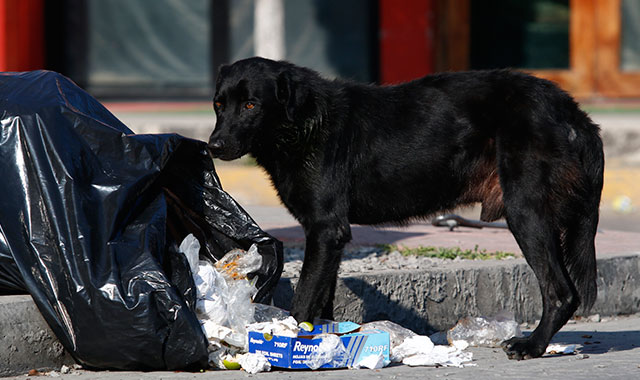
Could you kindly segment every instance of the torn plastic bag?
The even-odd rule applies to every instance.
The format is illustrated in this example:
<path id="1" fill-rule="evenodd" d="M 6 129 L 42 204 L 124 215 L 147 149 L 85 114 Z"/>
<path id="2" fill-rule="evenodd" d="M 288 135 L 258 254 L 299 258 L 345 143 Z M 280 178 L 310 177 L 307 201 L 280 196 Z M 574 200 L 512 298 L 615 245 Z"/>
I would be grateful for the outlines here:
<path id="1" fill-rule="evenodd" d="M 172 134 L 154 135 L 135 135 L 93 98 L 59 73 L 37 72 L 0 74 L 0 171 L 2 175 L 0 205 L 0 295 L 28 291 L 60 341 L 79 363 L 91 368 L 151 370 L 206 367 L 207 363 L 207 341 L 195 315 L 195 287 L 186 257 L 178 252 L 178 244 L 191 232 L 203 243 L 199 256 L 215 261 L 234 248 L 248 249 L 255 242 L 263 259 L 258 273 L 256 301 L 268 301 L 282 270 L 282 244 L 262 231 L 249 216 L 221 187 L 205 143 Z"/>

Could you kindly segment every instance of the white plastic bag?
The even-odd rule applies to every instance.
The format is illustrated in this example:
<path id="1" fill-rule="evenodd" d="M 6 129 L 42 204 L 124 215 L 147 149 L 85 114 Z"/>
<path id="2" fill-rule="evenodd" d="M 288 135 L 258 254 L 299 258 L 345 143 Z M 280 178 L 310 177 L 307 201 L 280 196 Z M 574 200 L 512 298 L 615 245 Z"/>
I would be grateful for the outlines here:
<path id="1" fill-rule="evenodd" d="M 182 242 L 179 247 L 179 251 L 184 253 L 188 260 L 192 275 L 196 274 L 198 270 L 199 256 L 200 244 L 197 238 L 193 234 L 189 234 Z"/>

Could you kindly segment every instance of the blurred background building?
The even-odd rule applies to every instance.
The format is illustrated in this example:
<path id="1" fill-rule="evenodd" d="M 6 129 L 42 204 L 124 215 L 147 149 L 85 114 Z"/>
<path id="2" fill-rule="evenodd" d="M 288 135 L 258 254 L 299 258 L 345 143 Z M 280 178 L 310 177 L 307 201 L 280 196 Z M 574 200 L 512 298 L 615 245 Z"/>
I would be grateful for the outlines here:
<path id="1" fill-rule="evenodd" d="M 568 91 L 581 98 L 640 97 L 640 0 L 221 0 L 0 0 L 0 71 L 18 71 L 44 68 L 61 72 L 99 98 L 117 99 L 158 98 L 206 99 L 212 96 L 217 68 L 222 64 L 255 55 L 287 60 L 316 69 L 329 78 L 337 76 L 366 82 L 395 83 L 439 71 L 513 67 L 527 70 L 557 82 Z"/>

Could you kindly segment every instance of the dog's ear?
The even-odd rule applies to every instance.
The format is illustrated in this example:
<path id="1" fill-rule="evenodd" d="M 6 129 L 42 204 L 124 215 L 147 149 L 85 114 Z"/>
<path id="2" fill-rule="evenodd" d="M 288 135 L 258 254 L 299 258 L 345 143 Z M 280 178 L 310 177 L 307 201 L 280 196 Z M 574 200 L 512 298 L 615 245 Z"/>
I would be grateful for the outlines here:
<path id="1" fill-rule="evenodd" d="M 291 77 L 289 72 L 283 71 L 278 76 L 276 82 L 276 98 L 278 102 L 284 106 L 286 116 L 289 122 L 294 122 L 294 114 L 297 103 L 296 98 L 296 94 Z"/>

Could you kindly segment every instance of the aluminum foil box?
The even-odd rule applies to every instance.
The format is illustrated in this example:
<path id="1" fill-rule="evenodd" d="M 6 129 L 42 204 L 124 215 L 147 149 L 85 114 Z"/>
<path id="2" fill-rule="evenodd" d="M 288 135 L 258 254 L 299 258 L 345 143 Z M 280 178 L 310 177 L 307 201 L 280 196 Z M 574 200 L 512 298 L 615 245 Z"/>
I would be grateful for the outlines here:
<path id="1" fill-rule="evenodd" d="M 346 349 L 346 361 L 343 356 L 337 357 L 335 361 L 323 365 L 319 368 L 334 368 L 353 367 L 369 356 L 376 355 L 382 355 L 384 362 L 389 364 L 389 333 L 378 330 L 359 331 L 360 325 L 352 322 L 337 322 L 323 325 L 315 325 L 311 332 L 301 331 L 297 337 L 290 337 L 266 334 L 255 332 L 249 332 L 248 336 L 249 344 L 249 352 L 264 355 L 270 362 L 272 366 L 293 369 L 310 369 L 305 363 L 313 352 L 318 350 L 322 338 L 318 335 L 328 333 L 338 335 Z"/>

